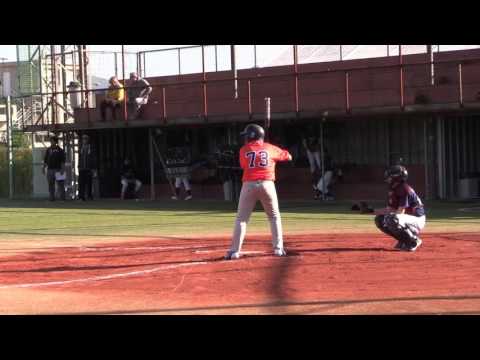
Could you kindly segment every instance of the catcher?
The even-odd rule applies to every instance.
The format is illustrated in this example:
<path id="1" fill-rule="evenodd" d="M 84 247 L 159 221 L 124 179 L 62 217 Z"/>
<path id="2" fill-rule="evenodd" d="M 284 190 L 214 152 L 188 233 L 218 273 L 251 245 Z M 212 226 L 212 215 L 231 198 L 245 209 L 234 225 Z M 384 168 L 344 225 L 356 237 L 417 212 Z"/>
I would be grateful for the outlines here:
<path id="1" fill-rule="evenodd" d="M 406 181 L 408 177 L 407 169 L 403 166 L 399 165 L 394 165 L 385 172 L 385 181 L 389 184 L 388 203 L 388 207 L 384 209 L 379 209 L 375 210 L 375 224 L 381 231 L 395 238 L 398 242 L 394 248 L 405 251 L 415 251 L 423 243 L 418 235 L 425 226 L 426 220 L 424 205 L 415 191 Z"/>

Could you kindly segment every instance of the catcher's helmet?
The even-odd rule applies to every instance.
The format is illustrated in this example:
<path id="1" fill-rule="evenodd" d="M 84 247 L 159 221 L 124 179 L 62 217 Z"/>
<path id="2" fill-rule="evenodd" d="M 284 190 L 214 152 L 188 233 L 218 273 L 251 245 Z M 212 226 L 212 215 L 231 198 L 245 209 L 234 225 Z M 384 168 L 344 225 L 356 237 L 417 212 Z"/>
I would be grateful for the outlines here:
<path id="1" fill-rule="evenodd" d="M 394 165 L 385 171 L 384 175 L 385 181 L 390 182 L 395 182 L 406 181 L 408 177 L 408 173 L 407 169 L 403 166 L 401 165 Z"/>
<path id="2" fill-rule="evenodd" d="M 263 128 L 260 126 L 256 124 L 250 124 L 246 126 L 246 127 L 240 134 L 241 136 L 245 136 L 246 137 L 248 141 L 257 140 L 263 140 L 265 136 L 265 132 Z"/>

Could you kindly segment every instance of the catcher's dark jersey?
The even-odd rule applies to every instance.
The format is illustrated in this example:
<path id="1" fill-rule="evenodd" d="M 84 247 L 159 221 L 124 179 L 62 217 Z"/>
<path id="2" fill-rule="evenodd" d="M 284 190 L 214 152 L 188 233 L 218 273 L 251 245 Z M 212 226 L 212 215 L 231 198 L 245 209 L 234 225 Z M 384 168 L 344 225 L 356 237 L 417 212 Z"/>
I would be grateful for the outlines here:
<path id="1" fill-rule="evenodd" d="M 405 213 L 409 215 L 418 216 L 416 217 L 424 216 L 425 212 L 423 204 L 420 198 L 416 193 L 415 190 L 406 183 L 402 183 L 394 188 L 390 188 L 388 198 L 388 206 L 392 208 L 397 209 L 401 207 L 405 208 Z"/>

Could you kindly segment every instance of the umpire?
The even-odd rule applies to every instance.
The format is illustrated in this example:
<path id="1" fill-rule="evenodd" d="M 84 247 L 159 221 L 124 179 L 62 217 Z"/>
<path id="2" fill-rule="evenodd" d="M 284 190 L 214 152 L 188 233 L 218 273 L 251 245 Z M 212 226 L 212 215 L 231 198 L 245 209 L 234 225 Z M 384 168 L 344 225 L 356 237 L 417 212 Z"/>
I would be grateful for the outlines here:
<path id="1" fill-rule="evenodd" d="M 51 144 L 49 148 L 47 148 L 44 159 L 44 165 L 43 170 L 44 174 L 46 173 L 48 183 L 49 193 L 49 201 L 55 201 L 55 194 L 56 182 L 58 185 L 60 198 L 63 202 L 65 199 L 65 194 L 64 181 L 58 180 L 57 177 L 63 175 L 65 171 L 65 160 L 66 158 L 64 150 L 58 145 L 58 136 L 50 136 L 50 142 Z"/>
<path id="2" fill-rule="evenodd" d="M 79 176 L 78 180 L 79 188 L 79 197 L 82 201 L 86 201 L 87 196 L 89 200 L 93 200 L 92 189 L 92 179 L 96 173 L 96 155 L 89 141 L 89 136 L 85 134 L 82 137 L 82 144 L 79 153 L 79 160 L 78 164 Z"/>

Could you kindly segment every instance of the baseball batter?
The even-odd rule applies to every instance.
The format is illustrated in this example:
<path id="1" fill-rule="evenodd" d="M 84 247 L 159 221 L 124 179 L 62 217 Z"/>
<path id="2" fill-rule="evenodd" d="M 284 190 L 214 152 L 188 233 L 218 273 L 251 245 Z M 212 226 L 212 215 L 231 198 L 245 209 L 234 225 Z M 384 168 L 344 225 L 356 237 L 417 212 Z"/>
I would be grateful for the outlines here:
<path id="1" fill-rule="evenodd" d="M 226 254 L 225 259 L 230 260 L 239 258 L 242 244 L 246 234 L 247 224 L 250 218 L 252 212 L 258 200 L 260 200 L 267 215 L 270 223 L 274 253 L 277 257 L 286 255 L 283 245 L 283 237 L 281 220 L 277 195 L 275 185 L 275 166 L 277 161 L 291 161 L 292 157 L 287 150 L 283 150 L 271 144 L 264 142 L 265 132 L 261 126 L 254 124 L 249 124 L 240 135 L 245 137 L 246 144 L 239 151 L 240 165 L 243 170 L 242 185 L 240 195 L 237 215 L 232 240 L 231 248 Z"/>
<path id="2" fill-rule="evenodd" d="M 375 225 L 383 232 L 395 238 L 398 242 L 395 247 L 400 250 L 407 251 L 414 251 L 423 243 L 419 236 L 420 231 L 425 227 L 426 219 L 424 206 L 420 198 L 415 191 L 406 181 L 408 177 L 407 169 L 403 166 L 399 165 L 395 165 L 385 172 L 385 180 L 389 184 L 388 207 L 384 209 L 376 210 Z"/>

